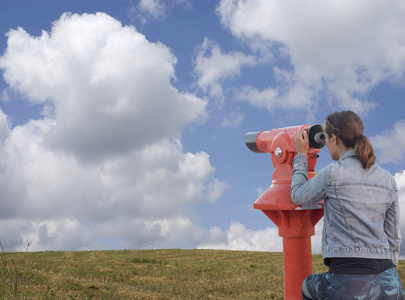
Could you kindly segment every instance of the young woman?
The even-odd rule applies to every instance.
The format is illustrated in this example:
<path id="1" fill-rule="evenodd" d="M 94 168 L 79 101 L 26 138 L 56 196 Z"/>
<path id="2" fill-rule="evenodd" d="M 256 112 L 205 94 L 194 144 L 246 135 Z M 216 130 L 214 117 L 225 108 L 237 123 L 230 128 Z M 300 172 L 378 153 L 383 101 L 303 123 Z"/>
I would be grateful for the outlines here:
<path id="1" fill-rule="evenodd" d="M 298 130 L 295 136 L 295 142 L 298 153 L 294 160 L 291 190 L 292 201 L 298 205 L 315 204 L 324 198 L 324 223 L 322 241 L 322 250 L 325 264 L 329 269 L 328 273 L 310 275 L 304 280 L 302 288 L 303 299 L 404 299 L 404 290 L 396 269 L 401 242 L 398 191 L 395 180 L 391 174 L 375 164 L 375 157 L 372 145 L 367 137 L 363 135 L 364 126 L 358 115 L 351 111 L 334 112 L 327 117 L 324 130 L 326 139 L 326 144 L 332 159 L 338 161 L 320 170 L 314 178 L 307 180 L 307 153 L 309 145 L 307 132 L 303 129 Z"/>

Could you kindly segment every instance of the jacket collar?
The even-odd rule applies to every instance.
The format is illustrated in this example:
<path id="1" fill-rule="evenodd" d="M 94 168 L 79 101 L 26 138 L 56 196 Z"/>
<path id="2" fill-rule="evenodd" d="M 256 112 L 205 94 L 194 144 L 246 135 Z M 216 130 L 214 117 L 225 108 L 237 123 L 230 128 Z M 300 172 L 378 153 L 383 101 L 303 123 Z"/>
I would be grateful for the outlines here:
<path id="1" fill-rule="evenodd" d="M 339 162 L 340 162 L 345 159 L 349 157 L 353 157 L 353 156 L 355 157 L 356 156 L 355 151 L 355 149 L 351 149 L 349 150 L 342 155 L 341 156 L 338 161 Z"/>

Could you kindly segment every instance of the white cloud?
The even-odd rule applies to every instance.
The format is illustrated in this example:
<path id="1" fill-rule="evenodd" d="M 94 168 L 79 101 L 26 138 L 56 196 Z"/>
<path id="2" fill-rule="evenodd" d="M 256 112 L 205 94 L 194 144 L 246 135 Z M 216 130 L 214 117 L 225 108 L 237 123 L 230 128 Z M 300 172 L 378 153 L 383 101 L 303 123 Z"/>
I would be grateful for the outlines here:
<path id="1" fill-rule="evenodd" d="M 155 19 L 164 16 L 165 12 L 165 7 L 163 1 L 157 0 L 140 0 L 138 6 L 137 6 L 140 12 L 143 13 L 149 14 Z"/>
<path id="2" fill-rule="evenodd" d="M 271 114 L 280 109 L 287 111 L 301 110 L 307 112 L 308 119 L 313 119 L 317 106 L 317 102 L 313 100 L 320 98 L 316 95 L 319 91 L 318 87 L 313 86 L 309 88 L 296 80 L 296 75 L 290 72 L 283 70 L 278 67 L 274 67 L 273 70 L 276 81 L 279 85 L 276 87 L 271 87 L 260 90 L 250 86 L 244 86 L 235 90 L 234 100 L 245 101 L 256 107 L 267 109 Z"/>
<path id="3" fill-rule="evenodd" d="M 265 190 L 261 187 L 259 187 L 255 189 L 256 192 L 259 197 L 263 194 Z"/>
<path id="4" fill-rule="evenodd" d="M 404 78 L 405 62 L 405 38 L 403 34 L 405 27 L 405 4 L 399 0 L 383 1 L 348 1 L 328 2 L 317 0 L 302 2 L 258 0 L 254 1 L 234 0 L 222 0 L 217 8 L 223 25 L 230 29 L 233 35 L 251 45 L 272 43 L 281 56 L 288 57 L 293 68 L 289 76 L 291 82 L 287 87 L 288 91 L 282 90 L 286 86 L 280 83 L 268 90 L 276 90 L 281 101 L 293 96 L 298 100 L 317 102 L 326 95 L 329 101 L 336 102 L 341 108 L 352 109 L 360 113 L 366 113 L 376 105 L 365 100 L 368 93 L 373 87 L 383 81 L 401 82 Z M 268 102 L 274 102 L 271 97 Z"/>
<path id="5" fill-rule="evenodd" d="M 2 226 L 8 233 L 2 236 L 6 239 L 6 245 L 17 241 L 12 235 L 19 237 L 19 244 L 12 245 L 23 247 L 25 240 L 33 240 L 30 250 L 63 249 L 95 249 L 109 246 L 99 242 L 100 237 L 116 239 L 124 247 L 163 247 L 176 238 L 178 243 L 184 243 L 186 227 L 191 231 L 203 230 L 193 223 L 193 216 L 187 207 L 188 203 L 207 201 L 212 202 L 219 198 L 228 186 L 214 177 L 214 169 L 210 164 L 208 155 L 203 152 L 195 153 L 182 153 L 179 143 L 163 140 L 159 143 L 148 146 L 141 151 L 136 151 L 96 164 L 83 164 L 72 156 L 59 151 L 52 151 L 41 142 L 49 127 L 55 126 L 53 121 L 39 120 L 13 129 L 1 153 L 1 162 L 0 184 L 2 191 L 2 200 L 0 204 L 0 219 L 8 226 Z M 44 227 L 48 222 L 57 228 L 56 232 Z M 67 228 L 64 224 L 68 221 L 77 225 L 73 228 Z M 184 246 L 193 247 L 191 236 L 190 243 Z M 170 225 L 171 231 L 164 230 Z M 69 238 L 75 236 L 76 242 Z M 175 230 L 181 230 L 181 234 Z"/>
<path id="6" fill-rule="evenodd" d="M 238 222 L 233 222 L 225 232 L 222 232 L 219 228 L 215 227 L 211 228 L 208 237 L 208 243 L 200 244 L 199 243 L 198 248 L 203 249 L 213 249 L 236 250 L 263 251 L 282 252 L 282 238 L 278 236 L 278 229 L 274 227 L 261 230 L 250 230 L 245 228 L 244 225 Z"/>
<path id="7" fill-rule="evenodd" d="M 221 123 L 221 127 L 229 127 L 236 128 L 243 122 L 244 118 L 244 116 L 238 111 L 235 111 L 231 112 L 227 115 L 226 115 Z"/>
<path id="8" fill-rule="evenodd" d="M 140 148 L 166 137 L 178 138 L 179 134 L 178 127 L 205 117 L 205 102 L 191 94 L 181 94 L 169 83 L 174 76 L 174 67 L 176 59 L 167 47 L 158 43 L 150 43 L 132 27 L 124 27 L 116 20 L 102 13 L 96 15 L 72 15 L 64 14 L 54 25 L 50 36 L 46 31 L 38 38 L 32 37 L 21 28 L 8 33 L 8 49 L 0 61 L 0 66 L 5 69 L 4 76 L 9 85 L 27 94 L 32 101 L 40 102 L 47 101 L 52 104 L 57 125 L 48 132 L 44 142 L 52 148 L 67 150 L 84 159 L 98 159 L 128 151 L 134 148 Z"/>
<path id="9" fill-rule="evenodd" d="M 195 62 L 194 72 L 195 72 L 198 78 L 198 86 L 205 91 L 209 91 L 212 96 L 221 97 L 223 96 L 223 92 L 221 82 L 229 78 L 232 78 L 240 74 L 242 67 L 255 65 L 259 62 L 256 57 L 252 55 L 246 55 L 240 52 L 234 52 L 227 54 L 223 54 L 218 44 L 207 38 L 205 38 L 199 49 Z"/>
<path id="10" fill-rule="evenodd" d="M 150 20 L 155 20 L 166 17 L 167 10 L 173 6 L 181 4 L 190 9 L 191 5 L 190 0 L 164 0 L 166 1 L 160 0 L 140 0 L 137 6 L 133 6 L 128 9 L 129 15 L 134 15 L 141 20 L 142 23 L 146 23 Z"/>
<path id="11" fill-rule="evenodd" d="M 395 162 L 399 161 L 404 160 L 405 156 L 405 139 L 404 141 L 405 133 L 405 120 L 402 120 L 395 123 L 393 130 L 388 130 L 377 136 L 370 138 L 375 149 L 376 149 L 378 157 L 378 161 L 382 163 L 387 162 Z"/>
<path id="12" fill-rule="evenodd" d="M 278 89 L 269 88 L 261 91 L 251 87 L 246 86 L 241 88 L 236 96 L 236 99 L 241 100 L 246 100 L 251 104 L 259 107 L 268 109 L 270 112 L 276 108 L 289 108 L 306 107 L 305 104 L 309 102 L 301 97 L 288 97 L 287 101 L 280 101 Z M 303 99 L 305 101 L 299 101 Z"/>
<path id="13" fill-rule="evenodd" d="M 322 218 L 315 226 L 315 235 L 311 237 L 311 241 L 312 253 L 315 254 L 322 254 L 322 235 L 324 222 L 324 218 Z"/>
<path id="14" fill-rule="evenodd" d="M 9 249 L 25 250 L 26 241 L 33 241 L 30 250 L 75 250 L 111 248 L 113 243 L 118 248 L 170 247 L 183 243 L 185 247 L 194 247 L 203 234 L 203 230 L 188 207 L 189 203 L 217 200 L 229 186 L 214 177 L 215 170 L 206 152 L 184 153 L 180 139 L 182 127 L 193 122 L 204 121 L 206 102 L 191 94 L 181 93 L 171 85 L 176 59 L 167 47 L 159 43 L 152 43 L 130 26 L 122 26 L 118 21 L 103 13 L 77 15 L 64 14 L 53 25 L 51 33 L 42 32 L 40 37 L 31 36 L 21 28 L 8 32 L 8 47 L 0 60 L 0 66 L 4 71 L 4 80 L 14 89 L 26 95 L 29 101 L 46 104 L 43 118 L 11 128 L 6 115 L 0 111 L 0 186 L 2 190 L 0 205 L 0 230 L 3 245 Z"/>

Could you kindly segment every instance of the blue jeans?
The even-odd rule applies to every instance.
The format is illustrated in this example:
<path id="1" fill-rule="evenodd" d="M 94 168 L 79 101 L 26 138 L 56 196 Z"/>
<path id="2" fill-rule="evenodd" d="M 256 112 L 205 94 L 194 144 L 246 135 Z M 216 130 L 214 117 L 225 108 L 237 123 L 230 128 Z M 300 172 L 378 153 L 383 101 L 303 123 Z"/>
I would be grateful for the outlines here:
<path id="1" fill-rule="evenodd" d="M 304 281 L 302 287 L 303 299 L 326 300 L 336 299 L 347 300 L 356 300 L 360 299 L 369 300 L 389 300 L 393 299 L 404 300 L 404 289 L 397 272 L 396 268 L 391 268 L 379 274 L 365 275 L 342 274 L 332 273 L 313 274 L 308 276 Z"/>

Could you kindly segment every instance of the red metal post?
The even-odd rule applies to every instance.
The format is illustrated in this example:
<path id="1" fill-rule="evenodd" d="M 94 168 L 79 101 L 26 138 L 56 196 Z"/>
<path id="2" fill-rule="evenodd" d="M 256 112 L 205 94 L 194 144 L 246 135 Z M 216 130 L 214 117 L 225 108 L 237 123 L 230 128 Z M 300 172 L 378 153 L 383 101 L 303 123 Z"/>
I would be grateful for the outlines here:
<path id="1" fill-rule="evenodd" d="M 302 238 L 283 238 L 283 242 L 284 282 L 284 294 L 285 299 L 302 299 L 301 292 L 301 285 L 303 281 L 308 275 L 312 274 L 312 264 L 311 241 L 311 237 L 304 237 Z"/>

